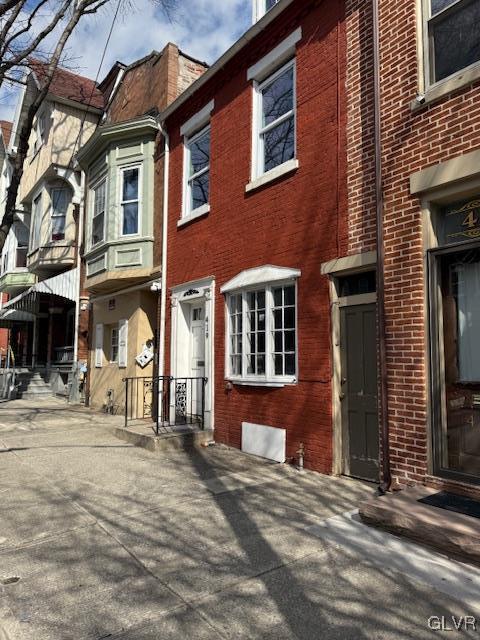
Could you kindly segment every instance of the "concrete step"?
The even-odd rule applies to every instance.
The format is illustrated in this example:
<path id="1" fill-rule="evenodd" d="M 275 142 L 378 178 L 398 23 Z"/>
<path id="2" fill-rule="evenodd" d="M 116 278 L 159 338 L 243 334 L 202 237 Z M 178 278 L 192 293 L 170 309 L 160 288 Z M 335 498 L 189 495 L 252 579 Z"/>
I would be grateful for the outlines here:
<path id="1" fill-rule="evenodd" d="M 359 513 L 363 521 L 369 524 L 415 541 L 421 544 L 432 547 L 460 560 L 480 564 L 480 519 L 474 517 L 421 503 L 420 499 L 438 493 L 438 489 L 420 486 L 408 488 L 397 493 L 374 498 L 360 506 Z"/>
<path id="2" fill-rule="evenodd" d="M 121 440 L 125 441 L 137 447 L 143 448 L 153 452 L 162 451 L 175 451 L 198 447 L 213 441 L 213 430 L 180 429 L 176 432 L 174 429 L 170 432 L 156 436 L 150 425 L 139 425 L 141 426 L 130 427 L 126 429 L 123 427 L 118 427 L 114 429 L 114 435 Z"/>

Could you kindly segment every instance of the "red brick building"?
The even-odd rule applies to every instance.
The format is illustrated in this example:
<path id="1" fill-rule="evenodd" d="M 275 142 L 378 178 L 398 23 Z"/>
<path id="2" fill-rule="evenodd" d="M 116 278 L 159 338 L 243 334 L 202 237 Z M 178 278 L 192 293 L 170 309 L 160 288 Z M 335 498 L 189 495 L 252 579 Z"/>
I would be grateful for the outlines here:
<path id="1" fill-rule="evenodd" d="M 166 372 L 176 378 L 206 376 L 205 405 L 207 426 L 215 428 L 215 440 L 278 460 L 298 460 L 302 444 L 307 467 L 329 474 L 333 470 L 374 478 L 378 477 L 378 460 L 363 459 L 358 468 L 345 468 L 333 454 L 335 432 L 332 400 L 334 373 L 332 356 L 331 289 L 338 284 L 342 299 L 363 293 L 365 304 L 358 318 L 362 335 L 368 323 L 361 314 L 372 314 L 374 270 L 370 253 L 355 274 L 355 261 L 350 261 L 346 278 L 336 278 L 334 286 L 321 273 L 322 264 L 330 265 L 349 253 L 346 178 L 346 18 L 344 4 L 336 0 L 316 1 L 283 0 L 266 13 L 233 47 L 163 113 L 170 144 L 167 262 Z M 375 347 L 373 343 L 373 414 L 376 419 Z M 198 389 L 182 400 L 194 408 L 200 402 Z M 373 429 L 378 450 L 377 427 Z"/>
<path id="2" fill-rule="evenodd" d="M 480 2 L 460 0 L 388 1 L 380 3 L 379 26 L 385 245 L 385 291 L 391 469 L 395 483 L 427 482 L 469 491 L 480 480 L 480 243 L 480 33 L 479 28 Z"/>

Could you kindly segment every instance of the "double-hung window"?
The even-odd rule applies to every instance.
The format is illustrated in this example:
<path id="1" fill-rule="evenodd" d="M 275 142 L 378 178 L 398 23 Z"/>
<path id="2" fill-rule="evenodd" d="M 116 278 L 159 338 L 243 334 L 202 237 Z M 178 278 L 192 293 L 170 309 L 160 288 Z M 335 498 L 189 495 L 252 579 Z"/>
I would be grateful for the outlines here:
<path id="1" fill-rule="evenodd" d="M 91 245 L 94 246 L 98 244 L 104 240 L 105 228 L 105 218 L 106 196 L 106 180 L 103 180 L 92 189 L 93 196 L 92 226 L 91 227 Z"/>
<path id="2" fill-rule="evenodd" d="M 139 232 L 140 198 L 140 166 L 130 167 L 121 169 L 121 201 L 120 205 L 121 213 L 121 235 L 137 235 Z"/>
<path id="3" fill-rule="evenodd" d="M 480 0 L 424 0 L 424 5 L 426 41 L 425 45 L 427 74 L 430 85 L 440 81 L 475 64 L 480 62 Z"/>
<path id="4" fill-rule="evenodd" d="M 233 380 L 255 383 L 293 383 L 297 375 L 297 297 L 295 280 L 262 285 L 258 287 L 233 291 L 227 294 L 227 377 Z"/>
<path id="5" fill-rule="evenodd" d="M 40 193 L 33 201 L 32 212 L 32 226 L 31 247 L 32 251 L 38 249 L 40 242 L 41 229 L 42 215 L 42 197 Z"/>
<path id="6" fill-rule="evenodd" d="M 46 117 L 44 113 L 38 115 L 34 129 L 35 133 L 34 150 L 34 155 L 38 151 L 43 144 L 45 140 L 46 122 Z"/>
<path id="7" fill-rule="evenodd" d="M 51 240 L 54 241 L 64 240 L 65 236 L 66 215 L 70 201 L 70 193 L 68 189 L 64 188 L 56 188 L 51 190 L 51 207 L 52 205 L 51 214 Z"/>
<path id="8" fill-rule="evenodd" d="M 117 327 L 111 327 L 110 334 L 110 363 L 118 363 L 119 341 L 119 331 Z"/>
<path id="9" fill-rule="evenodd" d="M 256 166 L 255 177 L 259 177 L 265 173 L 295 158 L 295 140 L 296 118 L 295 95 L 295 61 L 292 60 L 260 84 L 256 85 L 257 114 L 255 126 L 256 150 Z"/>
<path id="10" fill-rule="evenodd" d="M 210 170 L 210 126 L 207 126 L 193 136 L 186 138 L 185 142 L 186 162 L 186 176 L 184 216 L 194 215 L 204 211 L 208 208 L 209 202 Z"/>

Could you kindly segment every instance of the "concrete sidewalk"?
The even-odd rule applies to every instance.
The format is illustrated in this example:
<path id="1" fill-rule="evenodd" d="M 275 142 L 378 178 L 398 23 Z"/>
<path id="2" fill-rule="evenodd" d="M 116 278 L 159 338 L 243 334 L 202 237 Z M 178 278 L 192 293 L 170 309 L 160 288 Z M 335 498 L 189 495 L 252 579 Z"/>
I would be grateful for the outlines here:
<path id="1" fill-rule="evenodd" d="M 453 585 L 429 584 L 427 572 L 402 572 L 401 563 L 389 561 L 388 553 L 375 560 L 373 550 L 384 543 L 375 537 L 370 547 L 351 543 L 354 538 L 369 542 L 370 529 L 326 526 L 354 508 L 374 492 L 374 487 L 350 480 L 326 477 L 265 462 L 223 447 L 153 454 L 118 441 L 112 433 L 121 420 L 50 400 L 33 406 L 19 400 L 0 406 L 0 640 L 116 638 L 124 640 L 250 638 L 401 639 L 438 637 L 438 631 L 428 629 L 429 617 L 474 615 L 471 597 L 452 597 L 463 577 L 461 566 Z M 449 633 L 449 637 L 478 637 L 469 630 Z M 422 561 L 439 563 L 436 557 L 428 554 Z M 452 572 L 447 560 L 442 572 Z"/>

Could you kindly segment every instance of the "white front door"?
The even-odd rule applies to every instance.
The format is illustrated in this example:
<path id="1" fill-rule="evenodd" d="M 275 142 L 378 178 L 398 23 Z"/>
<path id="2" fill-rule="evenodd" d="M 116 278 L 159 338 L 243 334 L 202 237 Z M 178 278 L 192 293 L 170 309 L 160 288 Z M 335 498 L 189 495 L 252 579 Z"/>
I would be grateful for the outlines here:
<path id="1" fill-rule="evenodd" d="M 198 380 L 192 380 L 192 413 L 196 415 L 200 415 L 202 411 L 203 393 L 203 381 L 200 379 L 205 377 L 205 305 L 192 305 L 191 312 L 190 330 L 191 339 L 190 350 L 191 372 L 191 377 Z"/>

